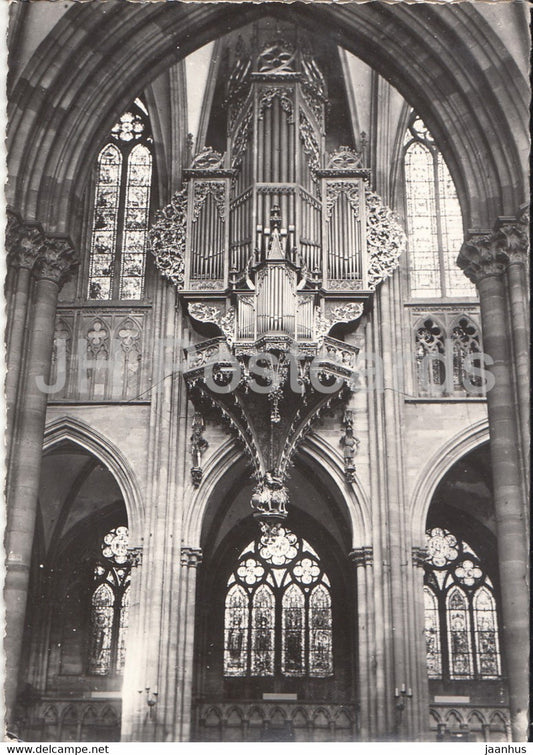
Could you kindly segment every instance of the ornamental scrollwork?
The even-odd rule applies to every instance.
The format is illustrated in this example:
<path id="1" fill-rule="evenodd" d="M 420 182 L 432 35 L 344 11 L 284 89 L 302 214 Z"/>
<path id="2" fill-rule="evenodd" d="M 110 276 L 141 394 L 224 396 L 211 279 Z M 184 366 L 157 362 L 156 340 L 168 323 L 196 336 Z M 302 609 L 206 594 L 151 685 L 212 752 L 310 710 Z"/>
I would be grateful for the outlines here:
<path id="1" fill-rule="evenodd" d="M 184 262 L 186 235 L 187 187 L 175 193 L 170 203 L 157 212 L 154 224 L 149 232 L 149 241 L 151 252 L 155 256 L 156 266 L 162 275 L 170 281 L 179 289 L 183 289 L 185 267 Z"/>
<path id="2" fill-rule="evenodd" d="M 206 170 L 207 169 L 221 168 L 224 160 L 224 155 L 210 147 L 205 147 L 193 158 L 191 166 L 194 169 Z"/>
<path id="3" fill-rule="evenodd" d="M 232 306 L 227 310 L 221 305 L 210 305 L 202 303 L 191 303 L 189 306 L 189 314 L 198 321 L 216 324 L 222 331 L 230 344 L 235 340 L 235 310 Z"/>
<path id="4" fill-rule="evenodd" d="M 330 222 L 333 209 L 337 202 L 340 194 L 344 194 L 349 202 L 354 218 L 359 219 L 359 183 L 348 181 L 334 181 L 332 182 L 327 182 L 325 203 L 326 205 L 326 222 Z"/>
<path id="5" fill-rule="evenodd" d="M 347 146 L 340 146 L 335 151 L 331 152 L 328 158 L 327 165 L 327 169 L 339 169 L 343 170 L 350 169 L 357 169 L 362 167 L 363 154 Z"/>
<path id="6" fill-rule="evenodd" d="M 309 165 L 312 171 L 317 171 L 320 167 L 320 154 L 319 145 L 312 126 L 306 115 L 300 110 L 300 118 L 299 127 L 300 137 L 303 147 L 305 153 L 309 159 Z"/>
<path id="7" fill-rule="evenodd" d="M 334 291 L 345 291 L 362 290 L 363 285 L 361 280 L 339 279 L 329 279 L 327 285 L 329 290 Z"/>
<path id="8" fill-rule="evenodd" d="M 334 325 L 342 322 L 347 323 L 352 322 L 358 319 L 362 316 L 364 307 L 362 303 L 357 303 L 354 302 L 336 306 L 327 314 L 323 313 L 321 307 L 316 307 L 315 312 L 315 333 L 317 338 L 328 334 Z"/>
<path id="9" fill-rule="evenodd" d="M 289 89 L 277 87 L 272 87 L 270 88 L 265 88 L 261 90 L 259 105 L 259 112 L 258 119 L 261 120 L 264 118 L 264 110 L 271 107 L 273 102 L 274 98 L 279 98 L 280 103 L 282 110 L 288 114 L 288 123 L 293 123 L 293 107 L 294 109 L 292 93 Z"/>
<path id="10" fill-rule="evenodd" d="M 232 158 L 232 168 L 236 170 L 240 167 L 246 147 L 253 132 L 253 109 L 251 106 L 244 116 L 233 141 Z"/>
<path id="11" fill-rule="evenodd" d="M 219 213 L 220 219 L 224 222 L 225 220 L 226 208 L 225 204 L 226 200 L 226 187 L 224 182 L 216 181 L 195 181 L 194 186 L 193 211 L 193 222 L 197 222 L 204 204 L 209 194 L 213 197 Z"/>
<path id="12" fill-rule="evenodd" d="M 368 274 L 368 290 L 375 290 L 378 284 L 392 275 L 399 264 L 399 258 L 405 249 L 406 237 L 398 218 L 397 214 L 384 205 L 379 195 L 367 188 L 365 192 L 367 217 L 367 249 L 369 261 Z"/>

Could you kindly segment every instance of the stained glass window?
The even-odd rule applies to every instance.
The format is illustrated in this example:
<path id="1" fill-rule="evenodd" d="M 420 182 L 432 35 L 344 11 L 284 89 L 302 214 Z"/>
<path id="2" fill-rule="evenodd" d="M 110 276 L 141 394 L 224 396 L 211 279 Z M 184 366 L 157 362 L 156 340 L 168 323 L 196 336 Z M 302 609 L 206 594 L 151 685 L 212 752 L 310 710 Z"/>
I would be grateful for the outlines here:
<path id="1" fill-rule="evenodd" d="M 331 671 L 332 662 L 331 653 L 332 646 L 331 635 L 331 602 L 329 590 L 321 584 L 314 588 L 310 596 L 310 615 L 309 620 L 310 642 L 310 675 L 315 676 L 327 676 Z"/>
<path id="2" fill-rule="evenodd" d="M 493 595 L 488 589 L 481 587 L 476 592 L 473 603 L 474 615 L 475 649 L 479 661 L 480 675 L 487 678 L 497 678 L 501 672 L 496 607 Z"/>
<path id="3" fill-rule="evenodd" d="M 104 675 L 109 674 L 111 663 L 111 644 L 113 624 L 114 604 L 115 597 L 109 585 L 101 584 L 94 592 L 92 598 L 92 626 L 90 660 L 90 673 Z"/>
<path id="4" fill-rule="evenodd" d="M 448 592 L 446 599 L 446 606 L 448 637 L 448 646 L 450 669 L 450 678 L 471 678 L 473 673 L 471 639 L 468 604 L 465 593 L 456 587 Z"/>
<path id="5" fill-rule="evenodd" d="M 426 646 L 426 659 L 428 674 L 429 678 L 440 678 L 442 674 L 442 666 L 440 638 L 438 599 L 432 589 L 428 587 L 424 587 L 424 597 L 425 623 L 424 627 Z"/>
<path id="6" fill-rule="evenodd" d="M 274 598 L 271 587 L 263 584 L 254 593 L 252 601 L 251 661 L 251 674 L 255 676 L 271 676 L 274 671 L 274 627 L 275 619 Z"/>
<path id="7" fill-rule="evenodd" d="M 456 264 L 464 234 L 460 207 L 455 187 L 448 169 L 430 133 L 418 116 L 413 113 L 406 133 L 404 166 L 405 170 L 406 213 L 408 230 L 410 281 L 411 297 L 476 297 L 475 286 L 469 281 Z"/>
<path id="8" fill-rule="evenodd" d="M 248 633 L 249 597 L 244 588 L 238 585 L 234 585 L 227 593 L 225 607 L 225 641 L 224 645 L 225 651 L 224 659 L 225 673 L 229 676 L 240 676 L 246 674 Z"/>
<path id="9" fill-rule="evenodd" d="M 130 590 L 130 574 L 131 568 L 127 552 L 128 540 L 128 528 L 120 525 L 106 533 L 101 542 L 93 573 L 95 585 L 92 592 L 91 605 L 91 622 L 89 648 L 88 670 L 90 674 L 103 675 L 122 674 L 124 666 Z"/>
<path id="10" fill-rule="evenodd" d="M 283 526 L 279 525 L 265 531 L 257 540 L 249 544 L 241 553 L 236 567 L 228 580 L 225 601 L 224 652 L 224 676 L 302 676 L 327 677 L 333 674 L 332 614 L 330 582 L 321 565 L 318 555 L 308 543 Z"/>
<path id="11" fill-rule="evenodd" d="M 303 592 L 296 584 L 291 584 L 284 593 L 282 601 L 282 672 L 290 676 L 298 676 L 305 674 L 305 598 Z"/>
<path id="12" fill-rule="evenodd" d="M 428 555 L 426 562 L 424 594 L 426 653 L 428 674 L 429 678 L 470 679 L 488 679 L 501 677 L 501 665 L 497 611 L 493 585 L 476 553 L 469 545 L 444 528 L 434 527 L 426 533 Z"/>
<path id="13" fill-rule="evenodd" d="M 152 143 L 146 109 L 140 100 L 136 100 L 128 111 L 122 115 L 111 131 L 108 142 L 100 152 L 97 163 L 87 298 L 95 300 L 126 299 L 139 300 L 144 295 L 144 275 L 152 177 Z"/>

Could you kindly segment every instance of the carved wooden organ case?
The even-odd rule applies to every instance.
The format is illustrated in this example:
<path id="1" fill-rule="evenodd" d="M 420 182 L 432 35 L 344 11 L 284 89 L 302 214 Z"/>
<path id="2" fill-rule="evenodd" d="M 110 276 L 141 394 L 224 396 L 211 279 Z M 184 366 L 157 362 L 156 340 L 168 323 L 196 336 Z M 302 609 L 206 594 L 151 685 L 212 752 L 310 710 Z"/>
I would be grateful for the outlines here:
<path id="1" fill-rule="evenodd" d="M 157 267 L 177 288 L 193 324 L 210 324 L 216 335 L 188 349 L 185 376 L 195 408 L 205 414 L 216 410 L 238 435 L 252 461 L 258 484 L 251 503 L 262 522 L 283 519 L 288 496 L 285 481 L 293 452 L 321 410 L 347 395 L 356 365 L 357 348 L 329 335 L 337 323 L 355 323 L 369 306 L 375 287 L 397 267 L 405 236 L 394 215 L 369 187 L 370 171 L 362 165 L 362 153 L 343 145 L 328 155 L 325 146 L 327 92 L 325 80 L 307 42 L 295 31 L 292 38 L 281 34 L 270 38 L 256 34 L 252 51 L 238 40 L 226 96 L 227 147 L 224 155 L 210 148 L 201 149 L 184 172 L 184 187 L 157 215 L 149 236 Z M 195 463 L 195 484 L 202 478 Z M 257 365 L 269 371 L 258 376 Z"/>

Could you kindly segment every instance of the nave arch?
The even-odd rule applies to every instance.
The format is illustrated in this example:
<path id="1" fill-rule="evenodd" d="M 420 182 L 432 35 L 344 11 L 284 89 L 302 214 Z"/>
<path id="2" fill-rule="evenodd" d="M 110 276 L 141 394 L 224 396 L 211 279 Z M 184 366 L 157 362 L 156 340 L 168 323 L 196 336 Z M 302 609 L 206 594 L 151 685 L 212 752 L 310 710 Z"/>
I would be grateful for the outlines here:
<path id="1" fill-rule="evenodd" d="M 13 89 L 10 110 L 10 156 L 8 201 L 27 221 L 39 220 L 49 233 L 70 233 L 76 242 L 76 218 L 94 155 L 117 116 L 142 89 L 168 67 L 224 32 L 240 27 L 266 13 L 289 19 L 304 27 L 325 29 L 344 47 L 361 58 L 394 85 L 418 111 L 431 130 L 448 163 L 460 195 L 466 227 L 491 227 L 497 215 L 513 215 L 525 197 L 525 179 L 520 161 L 527 150 L 527 105 L 520 90 L 521 72 L 484 18 L 472 6 L 436 7 L 398 4 L 368 3 L 344 6 L 297 4 L 289 7 L 242 5 L 182 3 L 133 6 L 77 4 L 63 16 L 32 57 Z"/>

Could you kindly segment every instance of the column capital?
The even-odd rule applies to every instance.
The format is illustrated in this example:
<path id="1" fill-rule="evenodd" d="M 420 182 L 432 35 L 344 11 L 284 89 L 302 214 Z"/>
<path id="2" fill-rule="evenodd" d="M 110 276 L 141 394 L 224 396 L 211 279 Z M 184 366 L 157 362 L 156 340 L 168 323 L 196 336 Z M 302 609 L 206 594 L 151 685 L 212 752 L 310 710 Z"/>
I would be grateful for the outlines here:
<path id="1" fill-rule="evenodd" d="M 7 212 L 6 237 L 6 246 L 8 259 L 8 263 L 17 268 L 32 270 L 40 254 L 44 239 L 44 235 L 39 224 L 35 223 L 23 223 L 17 214 L 9 210 Z"/>
<path id="2" fill-rule="evenodd" d="M 127 556 L 131 567 L 133 568 L 141 566 L 142 562 L 143 552 L 143 546 L 135 546 L 127 549 Z"/>
<path id="3" fill-rule="evenodd" d="M 499 217 L 495 227 L 494 235 L 501 248 L 505 249 L 508 257 L 508 264 L 522 263 L 527 264 L 529 248 L 529 214 L 528 210 L 524 210 L 520 215 L 515 218 L 509 217 Z"/>
<path id="4" fill-rule="evenodd" d="M 373 565 L 373 546 L 363 546 L 352 550 L 349 555 L 350 558 L 354 563 L 356 567 L 362 566 L 364 567 Z"/>
<path id="5" fill-rule="evenodd" d="M 457 262 L 467 278 L 476 284 L 481 280 L 488 277 L 497 277 L 502 276 L 506 269 L 508 262 L 507 255 L 495 238 L 491 231 L 481 230 L 477 231 L 469 231 L 468 235 L 461 248 Z"/>
<path id="6" fill-rule="evenodd" d="M 428 551 L 426 546 L 413 546 L 411 551 L 412 555 L 412 561 L 415 567 L 423 568 L 425 563 L 427 562 L 428 555 Z"/>
<path id="7" fill-rule="evenodd" d="M 60 287 L 66 282 L 79 263 L 77 258 L 77 254 L 73 248 L 71 243 L 67 238 L 46 236 L 44 237 L 40 255 L 34 270 L 35 277 L 39 280 L 49 280 L 55 283 Z"/>
<path id="8" fill-rule="evenodd" d="M 182 546 L 181 551 L 181 565 L 183 566 L 196 568 L 202 561 L 203 554 L 201 549 L 192 547 Z"/>
<path id="9" fill-rule="evenodd" d="M 470 230 L 461 248 L 457 262 L 459 266 L 470 280 L 476 284 L 484 278 L 503 275 L 509 265 L 520 263 L 527 264 L 529 245 L 529 207 L 524 205 L 516 216 L 502 216 L 498 218 L 492 230 Z"/>

